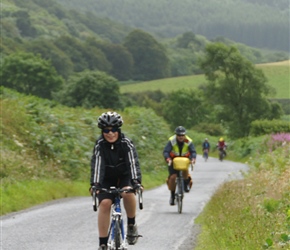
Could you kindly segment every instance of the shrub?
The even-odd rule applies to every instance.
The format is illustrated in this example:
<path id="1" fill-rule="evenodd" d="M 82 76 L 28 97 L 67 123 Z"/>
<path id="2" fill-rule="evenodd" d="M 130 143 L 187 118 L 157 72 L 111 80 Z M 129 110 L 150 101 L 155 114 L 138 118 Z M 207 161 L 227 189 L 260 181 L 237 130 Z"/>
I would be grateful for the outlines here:
<path id="1" fill-rule="evenodd" d="M 289 121 L 277 120 L 256 120 L 251 123 L 250 135 L 255 136 L 263 135 L 267 134 L 278 133 L 284 133 L 282 132 L 289 133 L 290 131 L 290 125 Z"/>

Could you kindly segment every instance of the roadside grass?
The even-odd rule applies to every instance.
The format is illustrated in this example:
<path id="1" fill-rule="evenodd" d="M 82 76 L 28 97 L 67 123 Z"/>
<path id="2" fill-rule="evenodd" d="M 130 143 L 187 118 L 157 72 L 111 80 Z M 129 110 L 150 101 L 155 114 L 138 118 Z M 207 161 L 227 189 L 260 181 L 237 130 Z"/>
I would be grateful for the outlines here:
<path id="1" fill-rule="evenodd" d="M 120 88 L 121 93 L 135 93 L 147 91 L 154 91 L 159 90 L 165 93 L 169 93 L 178 89 L 197 89 L 198 87 L 206 82 L 205 76 L 202 74 L 198 75 L 184 76 L 143 82 L 121 85 Z M 260 64 L 256 65 L 256 67 L 261 69 L 264 73 L 268 80 L 267 84 L 272 87 L 276 90 L 276 94 L 268 97 L 281 99 L 290 97 L 290 61 L 285 61 L 281 62 Z"/>
<path id="2" fill-rule="evenodd" d="M 85 196 L 89 194 L 88 189 L 88 184 L 83 182 L 70 181 L 60 180 L 55 180 L 50 179 L 46 180 L 28 180 L 15 182 L 13 185 L 1 185 L 1 216 L 13 212 L 15 212 L 32 207 L 38 204 L 62 198 L 80 196 Z"/>
<path id="3" fill-rule="evenodd" d="M 1 185 L 0 190 L 0 197 L 1 211 L 0 216 L 10 213 L 19 211 L 47 202 L 54 200 L 71 197 L 84 196 L 90 196 L 89 191 L 89 182 L 85 182 L 54 179 L 42 179 L 36 180 L 15 181 L 13 185 Z M 143 176 L 143 181 L 144 189 L 147 190 L 158 186 L 165 183 L 165 180 L 167 176 L 167 171 L 159 171 L 161 172 L 149 173 L 145 173 Z M 89 202 L 88 206 L 92 205 Z"/>
<path id="4" fill-rule="evenodd" d="M 251 169 L 244 179 L 225 183 L 217 190 L 200 215 L 196 218 L 195 223 L 200 224 L 202 228 L 201 233 L 198 238 L 198 243 L 195 250 L 238 249 L 252 250 L 261 249 L 290 249 L 290 134 L 289 141 L 282 141 L 273 147 L 267 140 L 260 148 L 268 147 L 268 152 L 261 153 L 257 151 L 255 157 L 249 159 L 248 163 Z"/>

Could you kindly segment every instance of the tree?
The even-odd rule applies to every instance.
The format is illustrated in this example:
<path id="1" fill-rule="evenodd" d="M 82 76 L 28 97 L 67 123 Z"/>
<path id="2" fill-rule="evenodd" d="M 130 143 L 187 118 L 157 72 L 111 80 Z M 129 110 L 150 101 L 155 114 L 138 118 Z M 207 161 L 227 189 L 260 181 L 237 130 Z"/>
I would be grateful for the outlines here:
<path id="1" fill-rule="evenodd" d="M 169 64 L 169 60 L 166 54 L 164 47 L 160 44 L 149 34 L 143 31 L 139 30 L 134 30 L 125 38 L 124 45 L 132 55 L 134 60 L 134 80 L 149 80 L 168 77 L 170 75 Z"/>
<path id="2" fill-rule="evenodd" d="M 195 34 L 192 32 L 185 32 L 182 36 L 177 39 L 177 46 L 178 48 L 182 48 L 186 49 L 189 48 L 191 43 L 195 43 L 197 40 Z"/>
<path id="3" fill-rule="evenodd" d="M 270 91 L 270 87 L 266 86 L 266 79 L 262 71 L 258 69 L 248 60 L 241 56 L 240 52 L 233 46 L 227 46 L 221 43 L 214 43 L 207 45 L 205 57 L 200 62 L 200 67 L 204 70 L 208 83 L 207 87 L 204 90 L 206 97 L 215 105 L 220 105 L 221 109 L 217 116 L 218 119 L 222 120 L 229 129 L 229 135 L 237 138 L 249 135 L 251 121 L 262 118 L 272 118 L 271 110 L 275 111 L 278 107 L 272 108 L 272 104 L 266 98 Z"/>
<path id="4" fill-rule="evenodd" d="M 40 54 L 45 60 L 49 60 L 54 67 L 60 75 L 66 79 L 67 79 L 69 75 L 73 72 L 73 64 L 68 55 L 66 54 L 60 49 L 53 44 L 54 43 L 49 40 L 45 39 L 36 39 L 25 43 L 25 49 L 29 52 L 36 54 Z"/>
<path id="5" fill-rule="evenodd" d="M 114 44 L 106 42 L 102 42 L 98 41 L 94 38 L 88 38 L 86 42 L 90 47 L 95 47 L 100 49 L 105 55 L 107 60 L 111 63 L 112 67 L 109 73 L 114 77 L 121 81 L 128 80 L 132 79 L 133 67 L 134 64 L 132 55 L 131 54 L 125 47 L 119 44 Z"/>
<path id="6" fill-rule="evenodd" d="M 163 108 L 162 109 L 163 117 L 167 120 L 173 130 L 177 126 L 181 125 L 187 127 L 185 128 L 190 128 L 199 123 L 203 121 L 206 113 L 204 106 L 202 103 L 202 99 L 198 95 L 197 91 L 189 90 L 185 90 L 183 89 L 170 93 L 167 98 L 163 98 L 162 104 Z"/>
<path id="7" fill-rule="evenodd" d="M 23 11 L 21 10 L 16 12 L 15 11 L 14 15 L 16 18 L 16 24 L 19 30 L 21 35 L 25 37 L 34 37 L 36 34 L 37 33 L 35 28 L 32 25 L 30 19 L 30 17 L 27 11 Z"/>
<path id="8" fill-rule="evenodd" d="M 27 53 L 21 52 L 19 53 L 12 54 L 4 58 L 4 61 L 1 65 L 0 73 L 1 83 L 4 87 L 12 88 L 19 92 L 27 94 L 35 95 L 43 98 L 52 99 L 52 91 L 57 91 L 63 83 L 63 78 L 57 74 L 56 70 L 52 67 L 50 62 L 43 59 L 38 55 L 34 55 L 31 53 Z"/>
<path id="9" fill-rule="evenodd" d="M 80 72 L 70 77 L 67 83 L 64 87 L 65 88 L 53 97 L 58 100 L 62 103 L 62 104 L 73 107 L 81 106 L 87 108 L 92 108 L 96 106 L 103 108 L 121 108 L 119 85 L 116 79 L 108 75 L 104 72 L 97 71 L 93 71 L 85 70 L 87 71 Z"/>
<path id="10" fill-rule="evenodd" d="M 103 52 L 99 49 L 93 46 L 89 46 L 79 40 L 69 36 L 62 36 L 55 40 L 54 43 L 58 48 L 66 53 L 74 64 L 74 72 L 81 72 L 88 69 L 93 70 L 98 70 L 106 72 L 110 72 L 111 66 Z"/>

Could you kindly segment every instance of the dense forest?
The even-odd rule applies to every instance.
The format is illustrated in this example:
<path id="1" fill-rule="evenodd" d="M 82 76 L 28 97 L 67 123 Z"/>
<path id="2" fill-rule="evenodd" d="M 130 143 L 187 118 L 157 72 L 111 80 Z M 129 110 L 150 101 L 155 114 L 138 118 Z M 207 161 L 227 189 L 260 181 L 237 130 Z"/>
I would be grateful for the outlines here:
<path id="1" fill-rule="evenodd" d="M 25 1 L 19 0 L 3 0 L 1 15 L 1 58 L 17 52 L 27 52 L 35 54 L 40 54 L 43 59 L 49 60 L 59 75 L 66 79 L 73 73 L 85 70 L 99 70 L 107 73 L 120 81 L 136 80 L 140 81 L 195 74 L 200 74 L 201 72 L 197 65 L 198 58 L 203 55 L 205 47 L 209 42 L 220 42 L 230 45 L 235 45 L 247 59 L 254 63 L 261 63 L 285 60 L 289 58 L 287 52 L 257 49 L 241 43 L 236 43 L 225 37 L 220 36 L 210 40 L 199 34 L 195 34 L 191 31 L 182 33 L 172 38 L 161 38 L 141 29 L 136 29 L 117 22 L 105 17 L 100 17 L 98 13 L 87 12 L 85 13 L 70 9 L 69 5 L 64 6 L 54 0 L 29 0 Z"/>
<path id="2" fill-rule="evenodd" d="M 193 33 L 202 35 L 209 39 L 213 39 L 220 36 L 226 37 L 234 41 L 246 44 L 253 47 L 289 51 L 289 0 L 230 0 L 226 1 L 222 0 L 209 0 L 205 1 L 195 0 L 142 0 L 144 1 L 126 0 L 119 1 L 111 0 L 56 0 L 65 6 L 84 11 L 90 11 L 101 17 L 106 17 L 132 27 L 139 28 L 162 37 L 174 37 L 185 32 L 192 31 Z"/>

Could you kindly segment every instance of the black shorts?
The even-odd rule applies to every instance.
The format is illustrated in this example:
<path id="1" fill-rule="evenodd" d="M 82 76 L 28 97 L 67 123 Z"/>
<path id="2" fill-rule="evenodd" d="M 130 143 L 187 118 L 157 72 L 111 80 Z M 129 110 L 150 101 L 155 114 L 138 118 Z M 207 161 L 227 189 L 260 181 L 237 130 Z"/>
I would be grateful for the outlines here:
<path id="1" fill-rule="evenodd" d="M 132 187 L 131 179 L 129 175 L 128 175 L 118 179 L 105 179 L 103 183 L 102 184 L 102 188 L 110 189 L 108 188 L 113 187 L 122 188 L 128 186 Z M 107 199 L 113 200 L 111 201 L 114 202 L 115 195 L 113 194 L 108 193 L 104 192 L 102 192 L 98 194 L 98 196 L 99 204 L 102 200 Z"/>

